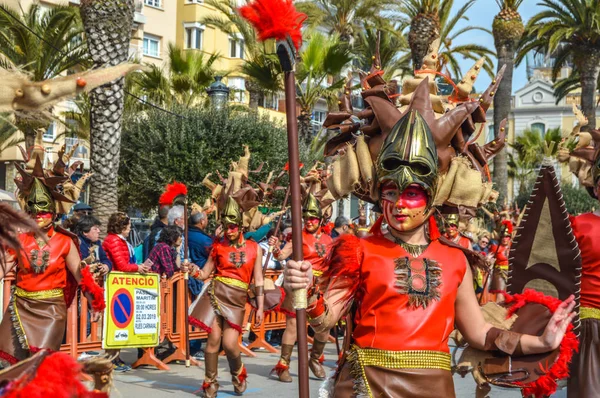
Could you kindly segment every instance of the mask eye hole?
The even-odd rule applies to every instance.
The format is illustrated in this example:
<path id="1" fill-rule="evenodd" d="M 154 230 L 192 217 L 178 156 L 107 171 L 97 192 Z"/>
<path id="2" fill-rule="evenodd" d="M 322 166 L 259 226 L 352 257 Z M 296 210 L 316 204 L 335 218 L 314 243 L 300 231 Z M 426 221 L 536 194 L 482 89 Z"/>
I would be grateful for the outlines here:
<path id="1" fill-rule="evenodd" d="M 383 169 L 387 171 L 395 171 L 399 169 L 402 165 L 407 164 L 399 159 L 392 157 L 393 158 L 388 158 L 384 160 L 383 159 L 382 165 Z"/>
<path id="2" fill-rule="evenodd" d="M 426 176 L 431 173 L 431 169 L 426 164 L 419 162 L 407 162 L 394 157 L 383 160 L 381 164 L 383 169 L 389 172 L 397 171 L 399 169 L 403 166 L 407 167 L 411 169 L 413 173 L 419 176 Z"/>
<path id="3" fill-rule="evenodd" d="M 431 172 L 430 168 L 426 165 L 421 163 L 416 162 L 418 163 L 411 163 L 409 166 L 413 171 L 416 174 L 420 176 L 425 176 L 431 173 Z"/>

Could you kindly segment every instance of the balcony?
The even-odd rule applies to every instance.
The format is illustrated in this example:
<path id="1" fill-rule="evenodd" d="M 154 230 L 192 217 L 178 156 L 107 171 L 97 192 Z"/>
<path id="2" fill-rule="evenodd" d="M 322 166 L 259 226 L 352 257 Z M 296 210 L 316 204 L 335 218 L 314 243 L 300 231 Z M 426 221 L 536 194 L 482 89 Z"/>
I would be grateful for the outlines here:
<path id="1" fill-rule="evenodd" d="M 143 14 L 144 4 L 142 0 L 135 1 L 134 27 L 134 31 L 135 30 L 139 29 L 139 25 L 143 25 L 148 22 L 147 21 L 147 17 Z"/>

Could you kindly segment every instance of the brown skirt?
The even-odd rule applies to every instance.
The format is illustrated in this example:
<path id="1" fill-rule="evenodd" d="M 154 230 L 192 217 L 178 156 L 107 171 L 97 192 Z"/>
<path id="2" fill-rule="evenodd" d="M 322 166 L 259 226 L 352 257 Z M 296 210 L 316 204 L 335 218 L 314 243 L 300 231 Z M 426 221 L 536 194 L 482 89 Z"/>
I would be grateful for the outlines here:
<path id="1" fill-rule="evenodd" d="M 237 330 L 241 333 L 245 313 L 247 298 L 247 290 L 232 286 L 216 280 L 212 280 L 204 293 L 199 296 L 190 307 L 189 316 L 190 323 L 194 326 L 199 327 L 209 333 L 211 333 L 213 323 L 220 315 L 233 328 Z"/>
<path id="2" fill-rule="evenodd" d="M 15 360 L 22 360 L 30 356 L 31 351 L 35 352 L 41 348 L 47 348 L 55 351 L 59 350 L 65 334 L 67 318 L 67 309 L 64 297 L 40 298 L 35 299 L 13 296 L 0 324 L 0 368 L 5 367 Z"/>
<path id="3" fill-rule="evenodd" d="M 600 320 L 591 318 L 581 320 L 581 328 L 579 353 L 574 355 L 571 365 L 570 373 L 570 377 L 568 381 L 567 398 L 596 398 L 600 397 L 600 375 L 599 371 L 600 365 Z"/>
<path id="4" fill-rule="evenodd" d="M 365 390 L 365 386 L 361 376 L 354 377 L 352 363 L 346 362 L 338 374 L 333 386 L 333 391 L 329 396 L 336 398 L 370 397 L 385 398 L 455 398 L 453 379 L 450 371 L 439 369 L 394 369 L 372 366 L 365 366 L 364 371 L 370 392 Z"/>

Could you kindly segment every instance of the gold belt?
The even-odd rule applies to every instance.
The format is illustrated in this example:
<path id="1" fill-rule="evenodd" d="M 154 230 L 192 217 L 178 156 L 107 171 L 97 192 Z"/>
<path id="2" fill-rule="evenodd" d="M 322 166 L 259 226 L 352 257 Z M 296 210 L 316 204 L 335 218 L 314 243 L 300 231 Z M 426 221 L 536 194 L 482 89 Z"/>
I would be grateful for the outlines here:
<path id="1" fill-rule="evenodd" d="M 320 277 L 322 276 L 324 272 L 322 271 L 317 270 L 313 270 L 313 276 L 316 277 Z"/>
<path id="2" fill-rule="evenodd" d="M 580 319 L 596 319 L 600 320 L 600 309 L 588 307 L 580 307 Z"/>
<path id="3" fill-rule="evenodd" d="M 451 354 L 437 351 L 423 350 L 391 351 L 376 349 L 366 349 L 355 347 L 358 356 L 358 360 L 362 366 L 374 366 L 383 367 L 391 369 L 434 369 L 451 370 Z"/>
<path id="4" fill-rule="evenodd" d="M 61 288 L 47 290 L 37 291 L 28 291 L 23 289 L 19 287 L 16 287 L 14 293 L 17 297 L 32 299 L 43 299 L 63 297 L 64 296 L 63 289 Z"/>
<path id="5" fill-rule="evenodd" d="M 244 282 L 237 279 L 221 276 L 217 276 L 213 278 L 215 279 L 214 280 L 221 282 L 227 285 L 245 290 L 249 288 L 248 284 Z"/>

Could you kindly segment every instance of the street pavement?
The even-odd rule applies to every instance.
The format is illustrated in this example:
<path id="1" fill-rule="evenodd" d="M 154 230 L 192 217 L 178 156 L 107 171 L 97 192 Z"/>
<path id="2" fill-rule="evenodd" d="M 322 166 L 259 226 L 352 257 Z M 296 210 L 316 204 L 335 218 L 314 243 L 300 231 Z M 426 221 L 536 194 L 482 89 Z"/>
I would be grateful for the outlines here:
<path id="1" fill-rule="evenodd" d="M 116 373 L 111 397 L 159 398 L 168 397 L 196 397 L 201 396 L 200 390 L 203 379 L 204 366 L 186 368 L 183 364 L 171 363 L 169 371 L 162 371 L 147 367 L 140 368 L 124 373 Z M 294 379 L 293 383 L 285 384 L 278 381 L 273 377 L 269 377 L 269 373 L 278 360 L 278 355 L 258 350 L 256 358 L 242 357 L 249 374 L 247 390 L 243 397 L 261 397 L 265 398 L 286 397 L 294 397 L 298 396 L 297 373 L 297 363 L 296 350 L 292 359 L 291 372 Z M 233 390 L 225 356 L 219 358 L 219 382 L 220 386 L 219 397 L 237 396 Z M 464 378 L 454 375 L 456 397 L 461 398 L 468 398 L 475 397 L 475 385 L 470 374 Z M 494 386 L 489 398 L 518 398 L 522 395 L 516 390 L 502 389 Z M 334 344 L 328 344 L 325 351 L 326 359 L 324 364 L 327 370 L 333 370 L 335 365 L 336 353 Z M 310 393 L 313 398 L 319 397 L 319 388 L 323 382 L 311 377 L 310 382 Z M 123 350 L 121 354 L 126 363 L 133 363 L 138 352 L 134 350 Z M 566 398 L 566 389 L 555 394 L 552 398 Z"/>

